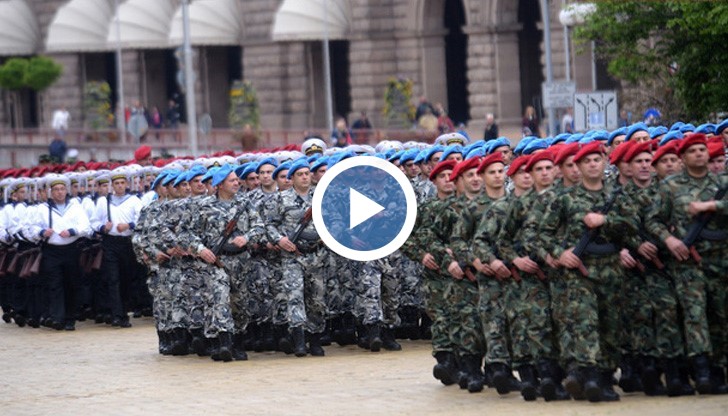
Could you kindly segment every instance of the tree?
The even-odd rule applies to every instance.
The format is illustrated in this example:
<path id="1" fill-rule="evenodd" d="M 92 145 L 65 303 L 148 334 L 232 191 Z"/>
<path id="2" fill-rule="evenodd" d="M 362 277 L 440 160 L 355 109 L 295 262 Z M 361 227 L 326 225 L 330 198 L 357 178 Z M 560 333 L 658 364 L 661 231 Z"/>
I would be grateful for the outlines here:
<path id="1" fill-rule="evenodd" d="M 576 28 L 574 34 L 577 42 L 595 41 L 597 57 L 608 62 L 608 71 L 614 78 L 637 85 L 636 93 L 643 106 L 658 106 L 667 119 L 685 119 L 701 122 L 712 117 L 715 112 L 728 110 L 728 52 L 725 41 L 728 37 L 728 3 L 703 1 L 671 1 L 657 2 L 615 1 L 596 1 L 596 11 L 587 17 L 584 25 Z"/>
<path id="2" fill-rule="evenodd" d="M 22 119 L 20 112 L 20 100 L 18 92 L 24 88 L 28 88 L 37 92 L 41 92 L 57 81 L 62 72 L 63 67 L 50 58 L 42 56 L 37 56 L 29 59 L 23 58 L 11 58 L 0 67 L 0 87 L 9 90 L 16 109 L 15 114 L 16 122 L 15 126 L 19 126 Z M 42 115 L 42 102 L 39 98 L 38 106 Z"/>

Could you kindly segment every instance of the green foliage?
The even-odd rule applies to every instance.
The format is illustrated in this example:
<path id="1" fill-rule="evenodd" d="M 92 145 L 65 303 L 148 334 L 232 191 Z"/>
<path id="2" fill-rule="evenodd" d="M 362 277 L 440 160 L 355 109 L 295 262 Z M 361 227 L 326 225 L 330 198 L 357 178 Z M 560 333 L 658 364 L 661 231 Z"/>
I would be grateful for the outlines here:
<path id="1" fill-rule="evenodd" d="M 597 11 L 587 18 L 585 25 L 576 28 L 574 33 L 577 42 L 596 41 L 596 56 L 607 61 L 610 74 L 619 79 L 655 89 L 644 92 L 656 102 L 644 103 L 645 107 L 660 104 L 669 118 L 683 118 L 700 121 L 707 119 L 715 112 L 728 110 L 728 77 L 726 73 L 728 60 L 728 2 L 694 1 L 647 1 L 595 1 Z"/>
<path id="2" fill-rule="evenodd" d="M 11 58 L 4 63 L 0 68 L 0 87 L 10 90 L 18 90 L 26 86 L 25 83 L 25 75 L 28 69 L 28 60 L 23 58 Z"/>
<path id="3" fill-rule="evenodd" d="M 108 82 L 90 81 L 85 84 L 83 104 L 85 120 L 88 127 L 96 130 L 108 128 L 112 126 L 114 118 L 111 109 L 111 101 L 110 96 L 111 90 Z"/>
<path id="4" fill-rule="evenodd" d="M 236 80 L 233 84 L 229 93 L 230 99 L 230 107 L 228 115 L 228 121 L 231 128 L 241 129 L 248 125 L 255 130 L 259 129 L 260 125 L 259 104 L 256 92 L 251 82 Z"/>
<path id="5" fill-rule="evenodd" d="M 401 78 L 396 78 L 392 77 L 388 80 L 384 95 L 385 102 L 382 111 L 386 127 L 408 128 L 412 122 L 414 118 L 416 110 L 414 105 L 412 104 L 413 86 L 412 80 Z"/>

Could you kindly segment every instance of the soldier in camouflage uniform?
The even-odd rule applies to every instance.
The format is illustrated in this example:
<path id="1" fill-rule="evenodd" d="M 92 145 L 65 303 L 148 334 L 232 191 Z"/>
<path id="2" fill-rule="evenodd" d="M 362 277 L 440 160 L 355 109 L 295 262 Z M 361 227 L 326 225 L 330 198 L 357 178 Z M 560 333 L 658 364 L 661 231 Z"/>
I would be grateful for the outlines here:
<path id="1" fill-rule="evenodd" d="M 269 240 L 276 242 L 281 249 L 284 288 L 287 298 L 287 319 L 293 343 L 294 355 L 301 357 L 307 354 L 304 333 L 306 329 L 309 334 L 309 352 L 315 356 L 323 356 L 325 353 L 321 345 L 321 336 L 325 328 L 326 311 L 325 296 L 325 286 L 323 270 L 327 261 L 325 248 L 320 240 L 312 222 L 307 223 L 297 242 L 292 242 L 290 238 L 301 223 L 306 211 L 310 207 L 313 194 L 310 184 L 310 169 L 305 159 L 292 163 L 287 175 L 293 184 L 292 188 L 280 193 L 275 202 L 275 210 L 266 209 L 267 217 L 265 222 Z"/>
<path id="2" fill-rule="evenodd" d="M 563 360 L 569 364 L 569 375 L 565 381 L 566 390 L 574 397 L 586 396 L 590 401 L 611 401 L 620 399 L 612 387 L 612 377 L 619 360 L 621 328 L 619 316 L 619 296 L 622 292 L 621 266 L 619 260 L 620 237 L 627 232 L 636 232 L 636 226 L 632 221 L 634 210 L 630 210 L 628 204 L 622 204 L 612 209 L 606 215 L 593 211 L 602 209 L 616 198 L 615 191 L 604 184 L 603 179 L 606 160 L 601 142 L 592 142 L 582 147 L 574 157 L 582 173 L 582 184 L 555 199 L 547 209 L 541 227 L 541 232 L 545 234 L 545 248 L 552 257 L 559 259 L 559 264 L 565 267 L 566 299 L 562 316 L 564 326 L 562 346 L 568 345 L 572 348 L 562 348 Z M 572 252 L 576 244 L 588 228 L 598 230 L 581 259 Z M 565 227 L 563 242 L 547 236 L 556 236 L 561 226 Z M 583 265 L 581 275 L 577 269 Z"/>
<path id="3" fill-rule="evenodd" d="M 666 265 L 674 281 L 678 298 L 682 308 L 687 354 L 692 364 L 696 389 L 701 394 L 723 394 L 728 392 L 724 371 L 726 348 L 726 277 L 728 273 L 728 246 L 725 241 L 728 215 L 728 205 L 724 196 L 720 201 L 714 200 L 717 191 L 728 186 L 728 180 L 725 175 L 717 176 L 708 171 L 708 153 L 705 136 L 701 134 L 694 134 L 681 141 L 678 152 L 686 168 L 684 172 L 667 178 L 660 184 L 659 192 L 647 217 L 646 229 L 656 240 L 664 242 L 671 254 Z M 703 212 L 713 212 L 714 218 L 706 224 L 705 230 L 694 246 L 701 259 L 697 259 L 681 239 L 687 234 L 695 215 Z M 673 368 L 668 368 L 669 373 L 673 373 Z"/>

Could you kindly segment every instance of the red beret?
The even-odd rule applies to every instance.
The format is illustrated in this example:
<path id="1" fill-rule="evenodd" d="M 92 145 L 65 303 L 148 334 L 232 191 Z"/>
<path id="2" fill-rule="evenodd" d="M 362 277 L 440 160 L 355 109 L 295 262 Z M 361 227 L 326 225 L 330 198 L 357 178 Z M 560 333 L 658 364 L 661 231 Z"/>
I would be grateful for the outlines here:
<path id="1" fill-rule="evenodd" d="M 603 144 L 599 141 L 593 141 L 583 146 L 575 155 L 573 160 L 576 164 L 583 158 L 588 155 L 596 153 L 603 154 L 605 153 Z"/>
<path id="2" fill-rule="evenodd" d="M 164 167 L 168 162 L 167 159 L 159 159 L 154 162 L 154 166 L 160 168 Z"/>
<path id="3" fill-rule="evenodd" d="M 723 144 L 723 139 L 721 135 L 716 135 L 718 136 L 712 136 L 709 138 L 707 138 L 707 142 L 709 146 L 712 143 L 718 143 Z"/>
<path id="4" fill-rule="evenodd" d="M 514 176 L 518 172 L 521 167 L 525 167 L 530 159 L 531 156 L 525 155 L 518 157 L 512 161 L 507 172 L 507 176 Z"/>
<path id="5" fill-rule="evenodd" d="M 659 147 L 653 156 L 652 164 L 655 165 L 659 160 L 661 158 L 667 154 L 673 154 L 677 155 L 678 146 L 679 142 L 677 141 L 670 141 L 664 145 Z"/>
<path id="6" fill-rule="evenodd" d="M 721 156 L 725 156 L 725 149 L 723 143 L 709 143 L 708 145 L 709 159 L 711 160 Z"/>
<path id="7" fill-rule="evenodd" d="M 151 155 L 152 150 L 150 146 L 146 145 L 141 145 L 134 153 L 134 158 L 137 160 L 145 159 L 150 157 Z"/>
<path id="8" fill-rule="evenodd" d="M 699 133 L 694 133 L 687 136 L 680 141 L 678 149 L 678 155 L 682 155 L 689 147 L 696 145 L 702 144 L 707 146 L 707 142 L 705 134 Z"/>
<path id="9" fill-rule="evenodd" d="M 500 163 L 505 164 L 502 152 L 495 152 L 482 159 L 478 168 L 478 173 L 481 173 L 485 171 L 489 165 L 496 163 Z"/>
<path id="10" fill-rule="evenodd" d="M 535 164 L 541 161 L 548 161 L 553 162 L 554 158 L 552 153 L 550 150 L 546 150 L 531 155 L 526 165 L 525 171 L 530 172 Z"/>
<path id="11" fill-rule="evenodd" d="M 430 173 L 429 178 L 430 181 L 434 181 L 438 174 L 446 170 L 453 170 L 457 162 L 454 160 L 447 161 L 441 161 L 434 167 Z"/>
<path id="12" fill-rule="evenodd" d="M 574 143 L 566 144 L 562 146 L 558 149 L 558 153 L 553 161 L 556 165 L 560 165 L 565 162 L 568 157 L 576 155 L 579 149 L 579 143 L 575 142 Z"/>
<path id="13" fill-rule="evenodd" d="M 628 153 L 631 148 L 634 147 L 637 142 L 635 141 L 625 141 L 617 146 L 611 153 L 609 157 L 609 161 L 611 165 L 616 165 L 623 160 L 624 156 Z"/>
<path id="14" fill-rule="evenodd" d="M 462 174 L 467 171 L 471 169 L 477 168 L 480 163 L 480 158 L 475 157 L 470 159 L 464 160 L 458 163 L 454 168 L 450 176 L 450 180 L 454 181 Z"/>
<path id="15" fill-rule="evenodd" d="M 12 177 L 15 175 L 16 171 L 15 169 L 8 169 L 3 173 L 2 177 L 5 178 Z"/>
<path id="16" fill-rule="evenodd" d="M 631 162 L 638 154 L 645 152 L 651 153 L 653 147 L 651 141 L 645 142 L 633 145 L 630 147 L 621 160 L 627 163 Z"/>

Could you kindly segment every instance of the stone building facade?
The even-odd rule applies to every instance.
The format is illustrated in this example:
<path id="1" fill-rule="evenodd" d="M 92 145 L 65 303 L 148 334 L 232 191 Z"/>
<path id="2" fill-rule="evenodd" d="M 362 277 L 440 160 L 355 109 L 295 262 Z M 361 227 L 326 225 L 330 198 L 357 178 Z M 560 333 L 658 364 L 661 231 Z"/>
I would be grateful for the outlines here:
<path id="1" fill-rule="evenodd" d="M 382 113 L 385 86 L 389 77 L 406 77 L 414 82 L 414 99 L 422 95 L 448 109 L 452 118 L 478 130 L 483 125 L 486 112 L 494 112 L 502 125 L 518 125 L 525 106 L 540 102 L 541 82 L 545 79 L 542 12 L 539 0 L 229 0 L 235 2 L 240 31 L 237 44 L 217 45 L 194 45 L 198 114 L 211 113 L 214 127 L 226 127 L 229 87 L 233 80 L 242 78 L 253 83 L 260 103 L 261 127 L 267 129 L 321 128 L 326 126 L 322 54 L 322 42 L 315 40 L 273 41 L 272 32 L 277 13 L 285 1 L 305 2 L 314 5 L 335 3 L 347 10 L 348 26 L 344 36 L 331 42 L 335 113 L 347 116 L 351 122 L 360 111 L 367 111 L 375 126 L 383 126 Z M 72 127 L 83 127 L 82 94 L 85 81 L 96 79 L 108 81 L 117 95 L 113 45 L 99 51 L 55 51 L 47 49 L 49 29 L 60 10 L 75 0 L 9 0 L 24 2 L 33 11 L 41 37 L 34 53 L 50 55 L 65 67 L 59 81 L 43 93 L 43 112 L 31 120 L 26 117 L 26 124 L 49 124 L 53 109 L 65 104 L 70 110 Z M 149 47 L 127 45 L 122 51 L 122 71 L 125 102 L 129 105 L 136 100 L 164 111 L 168 99 L 182 96 L 176 77 L 175 45 Z M 566 1 L 550 0 L 548 14 L 550 20 L 554 80 L 565 79 L 564 34 L 557 15 Z M 571 54 L 572 79 L 576 80 L 578 89 L 591 89 L 591 56 L 588 50 L 581 55 Z M 11 109 L 6 93 L 0 103 L 0 127 L 10 127 Z M 146 4 L 169 3 L 167 10 L 178 10 L 180 0 L 156 0 Z M 170 27 L 170 22 L 158 22 L 162 29 Z M 114 0 L 96 0 L 112 6 Z M 119 0 L 122 5 L 136 0 Z M 203 0 L 209 3 L 227 0 Z"/>

